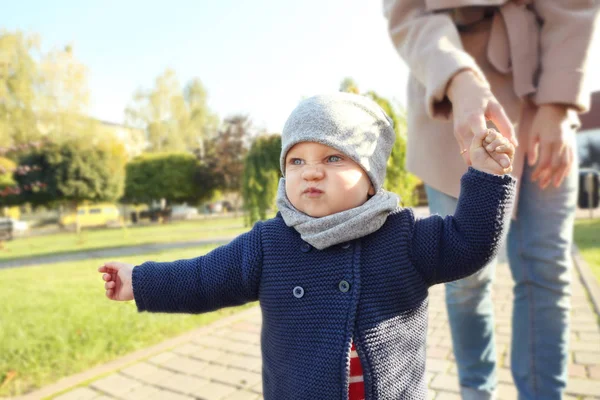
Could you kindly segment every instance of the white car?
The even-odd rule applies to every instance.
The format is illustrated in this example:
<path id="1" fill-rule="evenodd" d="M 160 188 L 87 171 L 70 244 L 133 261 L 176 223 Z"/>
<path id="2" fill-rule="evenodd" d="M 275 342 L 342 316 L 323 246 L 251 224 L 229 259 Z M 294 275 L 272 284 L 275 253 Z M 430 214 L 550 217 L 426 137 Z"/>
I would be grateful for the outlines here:
<path id="1" fill-rule="evenodd" d="M 182 219 L 187 220 L 192 218 L 198 215 L 198 211 L 197 208 L 184 205 L 178 205 L 172 207 L 171 212 L 171 219 Z"/>

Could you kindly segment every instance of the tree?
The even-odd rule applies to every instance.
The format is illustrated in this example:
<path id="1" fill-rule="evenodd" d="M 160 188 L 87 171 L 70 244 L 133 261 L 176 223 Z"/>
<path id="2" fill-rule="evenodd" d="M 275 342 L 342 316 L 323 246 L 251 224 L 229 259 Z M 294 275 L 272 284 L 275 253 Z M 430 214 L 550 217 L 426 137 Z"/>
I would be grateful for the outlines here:
<path id="1" fill-rule="evenodd" d="M 253 143 L 245 160 L 242 189 L 242 196 L 244 200 L 244 207 L 247 212 L 246 219 L 246 225 L 252 225 L 259 220 L 265 220 L 267 217 L 267 211 L 274 206 L 279 180 L 281 176 L 279 160 L 281 148 L 281 136 L 277 134 L 259 136 Z"/>
<path id="2" fill-rule="evenodd" d="M 95 121 L 86 116 L 89 93 L 87 85 L 87 69 L 75 58 L 72 46 L 44 53 L 39 52 L 39 38 L 35 36 L 26 36 L 19 32 L 2 32 L 0 36 L 0 146 L 18 145 L 41 139 L 40 135 L 51 138 L 56 142 L 93 134 Z"/>
<path id="3" fill-rule="evenodd" d="M 127 164 L 126 169 L 125 199 L 130 202 L 148 204 L 164 198 L 168 203 L 186 202 L 192 204 L 196 204 L 211 197 L 215 186 L 214 180 L 210 179 L 211 175 L 210 170 L 200 163 L 193 154 L 185 153 L 146 153 L 136 158 Z"/>
<path id="4" fill-rule="evenodd" d="M 393 120 L 396 139 L 386 169 L 386 178 L 384 184 L 385 189 L 398 194 L 401 198 L 403 206 L 411 206 L 415 204 L 417 200 L 415 188 L 418 182 L 418 178 L 408 172 L 405 167 L 406 153 L 406 119 L 395 111 L 390 101 L 377 95 L 374 91 L 370 91 L 366 95 L 375 101 L 386 113 Z"/>
<path id="5" fill-rule="evenodd" d="M 248 116 L 242 115 L 236 115 L 226 118 L 217 136 L 212 143 L 212 154 L 207 154 L 205 158 L 207 164 L 215 173 L 219 178 L 219 189 L 226 193 L 234 195 L 234 209 L 238 209 L 240 198 L 239 194 L 242 187 L 242 177 L 244 169 L 244 161 L 248 150 L 246 144 L 252 128 L 252 123 Z"/>
<path id="6" fill-rule="evenodd" d="M 378 95 L 373 90 L 363 94 L 375 101 L 386 113 L 393 120 L 396 138 L 386 169 L 386 178 L 384 184 L 384 188 L 399 195 L 401 199 L 403 206 L 411 206 L 415 204 L 417 200 L 416 190 L 415 189 L 419 181 L 415 176 L 406 171 L 405 163 L 406 157 L 406 119 L 396 111 L 390 101 Z M 340 85 L 340 91 L 342 91 L 359 94 L 358 88 L 355 82 L 350 78 L 345 78 Z"/>
<path id="7" fill-rule="evenodd" d="M 39 39 L 33 36 L 26 36 L 21 33 L 10 33 L 2 32 L 0 36 L 0 145 L 8 146 L 14 144 L 21 144 L 38 137 L 39 133 L 37 125 L 36 108 L 36 92 L 35 88 L 39 86 L 41 82 L 36 61 L 34 57 L 39 45 Z"/>
<path id="8" fill-rule="evenodd" d="M 214 134 L 217 124 L 217 116 L 208 108 L 206 91 L 200 80 L 194 79 L 182 90 L 174 71 L 166 70 L 163 74 L 156 78 L 154 88 L 147 90 L 140 89 L 134 95 L 133 102 L 126 110 L 127 123 L 146 131 L 150 152 L 189 151 L 201 146 L 204 140 Z"/>
<path id="9" fill-rule="evenodd" d="M 340 85 L 339 91 L 344 92 L 357 94 L 361 94 L 356 83 L 353 78 L 347 77 L 342 80 L 342 81 Z"/>
<path id="10" fill-rule="evenodd" d="M 60 50 L 53 50 L 43 55 L 38 66 L 41 84 L 37 91 L 38 115 L 41 132 L 51 138 L 56 142 L 76 140 L 83 137 L 88 138 L 94 137 L 97 129 L 97 121 L 87 116 L 89 101 L 89 90 L 87 84 L 87 68 L 76 59 L 73 46 L 66 46 Z"/>
<path id="11" fill-rule="evenodd" d="M 125 151 L 119 143 L 109 141 L 94 145 L 87 140 L 80 139 L 57 143 L 51 142 L 21 157 L 18 168 L 31 169 L 31 164 L 38 167 L 26 174 L 15 174 L 14 178 L 22 189 L 21 196 L 22 202 L 29 202 L 35 205 L 45 205 L 57 203 L 68 203 L 75 207 L 84 201 L 96 202 L 109 201 L 115 201 L 122 196 L 124 187 L 124 171 L 126 156 Z"/>

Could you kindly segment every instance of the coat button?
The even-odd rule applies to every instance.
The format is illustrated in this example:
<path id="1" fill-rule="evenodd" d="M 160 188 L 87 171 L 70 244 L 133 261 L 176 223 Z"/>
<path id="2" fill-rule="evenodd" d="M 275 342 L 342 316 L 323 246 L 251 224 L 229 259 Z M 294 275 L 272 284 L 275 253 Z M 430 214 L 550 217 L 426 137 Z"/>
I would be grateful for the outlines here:
<path id="1" fill-rule="evenodd" d="M 311 245 L 307 243 L 303 243 L 301 246 L 301 251 L 306 253 L 310 251 L 311 249 Z"/>
<path id="2" fill-rule="evenodd" d="M 298 298 L 302 298 L 304 294 L 304 290 L 302 287 L 298 286 L 297 286 L 293 289 L 293 293 L 294 297 Z"/>
<path id="3" fill-rule="evenodd" d="M 344 293 L 349 291 L 350 287 L 350 285 L 347 281 L 343 280 L 341 280 L 338 286 L 340 291 Z"/>
<path id="4" fill-rule="evenodd" d="M 341 247 L 344 249 L 346 249 L 350 248 L 351 244 L 347 242 L 347 243 L 342 244 Z"/>

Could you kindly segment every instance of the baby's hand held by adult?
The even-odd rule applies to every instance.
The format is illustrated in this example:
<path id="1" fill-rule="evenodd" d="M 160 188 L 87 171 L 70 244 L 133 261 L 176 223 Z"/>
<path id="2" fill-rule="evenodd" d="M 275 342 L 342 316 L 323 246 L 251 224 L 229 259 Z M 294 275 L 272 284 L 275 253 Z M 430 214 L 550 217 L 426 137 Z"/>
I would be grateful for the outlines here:
<path id="1" fill-rule="evenodd" d="M 470 152 L 473 167 L 484 172 L 499 175 L 507 174 L 512 172 L 515 149 L 515 147 L 511 141 L 493 129 L 489 129 L 484 133 L 475 135 L 471 143 Z"/>

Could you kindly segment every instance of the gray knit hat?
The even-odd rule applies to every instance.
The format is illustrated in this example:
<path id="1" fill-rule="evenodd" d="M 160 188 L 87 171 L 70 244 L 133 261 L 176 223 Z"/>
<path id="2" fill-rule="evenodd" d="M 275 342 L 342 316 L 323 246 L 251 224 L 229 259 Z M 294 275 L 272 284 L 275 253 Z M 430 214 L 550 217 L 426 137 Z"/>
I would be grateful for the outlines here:
<path id="1" fill-rule="evenodd" d="M 333 94 L 316 96 L 301 101 L 288 118 L 284 126 L 282 134 L 282 149 L 280 159 L 281 170 L 285 177 L 285 158 L 288 151 L 296 144 L 302 142 L 317 142 L 336 149 L 348 156 L 360 165 L 368 175 L 376 191 L 382 187 L 385 178 L 387 162 L 395 140 L 395 134 L 392 121 L 374 101 L 364 96 L 341 92 Z"/>

